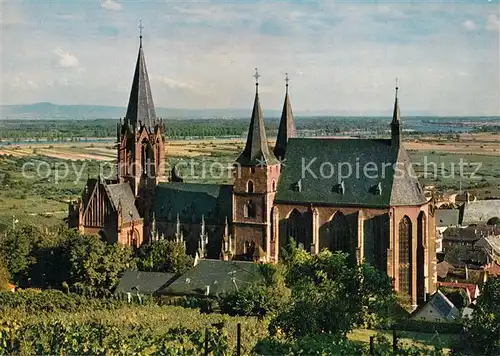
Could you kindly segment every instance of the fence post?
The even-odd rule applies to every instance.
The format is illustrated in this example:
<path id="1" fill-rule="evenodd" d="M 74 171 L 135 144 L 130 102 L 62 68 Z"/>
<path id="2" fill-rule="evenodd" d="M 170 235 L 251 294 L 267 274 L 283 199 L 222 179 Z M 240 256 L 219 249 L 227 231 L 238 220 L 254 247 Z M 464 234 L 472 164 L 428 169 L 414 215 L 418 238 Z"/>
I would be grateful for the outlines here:
<path id="1" fill-rule="evenodd" d="M 205 330 L 205 343 L 204 347 L 205 351 L 205 356 L 208 356 L 209 354 L 209 333 L 208 326 Z"/>
<path id="2" fill-rule="evenodd" d="M 237 326 L 237 336 L 236 355 L 239 356 L 241 355 L 241 323 L 238 323 Z"/>
<path id="3" fill-rule="evenodd" d="M 393 354 L 397 354 L 398 351 L 397 340 L 396 330 L 394 328 L 393 331 Z"/>
<path id="4" fill-rule="evenodd" d="M 372 356 L 375 354 L 374 351 L 374 336 L 370 336 L 370 350 L 369 354 Z"/>

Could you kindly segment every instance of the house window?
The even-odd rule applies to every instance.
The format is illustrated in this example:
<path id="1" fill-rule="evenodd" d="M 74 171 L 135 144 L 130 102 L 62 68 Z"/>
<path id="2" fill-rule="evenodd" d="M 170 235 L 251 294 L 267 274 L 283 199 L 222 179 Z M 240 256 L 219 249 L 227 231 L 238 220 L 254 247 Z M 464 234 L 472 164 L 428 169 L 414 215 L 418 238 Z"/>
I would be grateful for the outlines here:
<path id="1" fill-rule="evenodd" d="M 251 167 L 250 170 L 253 175 L 255 172 L 255 167 Z"/>
<path id="2" fill-rule="evenodd" d="M 276 189 L 276 183 L 273 179 L 272 184 L 272 191 L 275 191 Z"/>
<path id="3" fill-rule="evenodd" d="M 253 193 L 254 191 L 254 183 L 250 180 L 249 182 L 248 180 L 247 187 L 247 192 L 249 193 Z"/>
<path id="4" fill-rule="evenodd" d="M 252 201 L 249 200 L 245 205 L 244 208 L 244 217 L 247 218 L 255 218 L 256 216 L 256 212 L 255 207 Z"/>

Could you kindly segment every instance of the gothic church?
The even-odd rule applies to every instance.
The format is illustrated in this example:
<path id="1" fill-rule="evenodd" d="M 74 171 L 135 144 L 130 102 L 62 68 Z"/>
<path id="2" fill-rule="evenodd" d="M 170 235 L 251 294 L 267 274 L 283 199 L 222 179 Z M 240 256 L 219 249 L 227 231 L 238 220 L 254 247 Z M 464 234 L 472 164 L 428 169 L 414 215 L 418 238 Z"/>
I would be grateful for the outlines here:
<path id="1" fill-rule="evenodd" d="M 126 116 L 117 126 L 117 176 L 115 180 L 105 180 L 101 177 L 88 179 L 80 200 L 69 204 L 69 226 L 90 234 L 98 234 L 108 242 L 137 246 L 161 238 L 173 239 L 185 243 L 188 253 L 208 258 L 239 259 L 270 262 L 278 260 L 280 250 L 292 238 L 301 246 L 315 254 L 325 248 L 348 252 L 352 263 L 367 261 L 392 277 L 395 289 L 408 295 L 414 306 L 435 291 L 435 224 L 433 200 L 425 195 L 412 167 L 402 141 L 402 128 L 397 91 L 389 139 L 337 139 L 297 138 L 287 83 L 281 120 L 274 150 L 269 150 L 258 91 L 258 79 L 246 144 L 234 165 L 234 183 L 230 185 L 184 183 L 173 168 L 168 180 L 165 176 L 165 149 L 164 124 L 156 115 L 141 40 Z M 380 174 L 361 172 L 359 168 L 368 166 L 386 169 Z M 337 175 L 338 169 L 351 167 L 351 174 Z"/>

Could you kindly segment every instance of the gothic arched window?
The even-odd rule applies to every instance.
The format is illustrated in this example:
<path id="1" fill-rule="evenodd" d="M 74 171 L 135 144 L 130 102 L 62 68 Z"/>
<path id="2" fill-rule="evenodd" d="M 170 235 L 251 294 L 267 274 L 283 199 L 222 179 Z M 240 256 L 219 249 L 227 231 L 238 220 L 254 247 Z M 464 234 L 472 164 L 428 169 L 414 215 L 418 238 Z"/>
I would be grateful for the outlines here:
<path id="1" fill-rule="evenodd" d="M 424 274 L 425 262 L 425 251 L 427 235 L 427 224 L 425 212 L 421 212 L 418 217 L 417 224 L 417 249 L 416 253 L 417 273 L 417 297 L 420 301 L 424 301 L 425 293 L 425 278 Z"/>
<path id="2" fill-rule="evenodd" d="M 412 292 L 412 222 L 408 216 L 404 216 L 401 220 L 399 224 L 399 291 L 411 296 Z"/>
<path id="3" fill-rule="evenodd" d="M 310 247 L 312 243 L 312 214 L 309 212 L 302 214 L 297 210 L 295 208 L 290 214 L 287 221 L 287 239 L 293 238 L 296 244 L 303 246 L 306 251 L 309 251 Z"/>
<path id="4" fill-rule="evenodd" d="M 247 184 L 247 192 L 249 193 L 253 193 L 254 191 L 254 185 L 253 181 L 249 180 Z"/>

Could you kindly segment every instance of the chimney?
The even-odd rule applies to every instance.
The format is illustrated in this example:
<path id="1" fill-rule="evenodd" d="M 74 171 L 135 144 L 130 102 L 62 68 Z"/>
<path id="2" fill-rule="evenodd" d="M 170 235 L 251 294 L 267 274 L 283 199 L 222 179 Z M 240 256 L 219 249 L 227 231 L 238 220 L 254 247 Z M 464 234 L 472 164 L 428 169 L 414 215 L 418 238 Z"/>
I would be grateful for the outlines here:
<path id="1" fill-rule="evenodd" d="M 205 288 L 205 296 L 208 296 L 210 292 L 210 285 L 206 285 Z"/>

